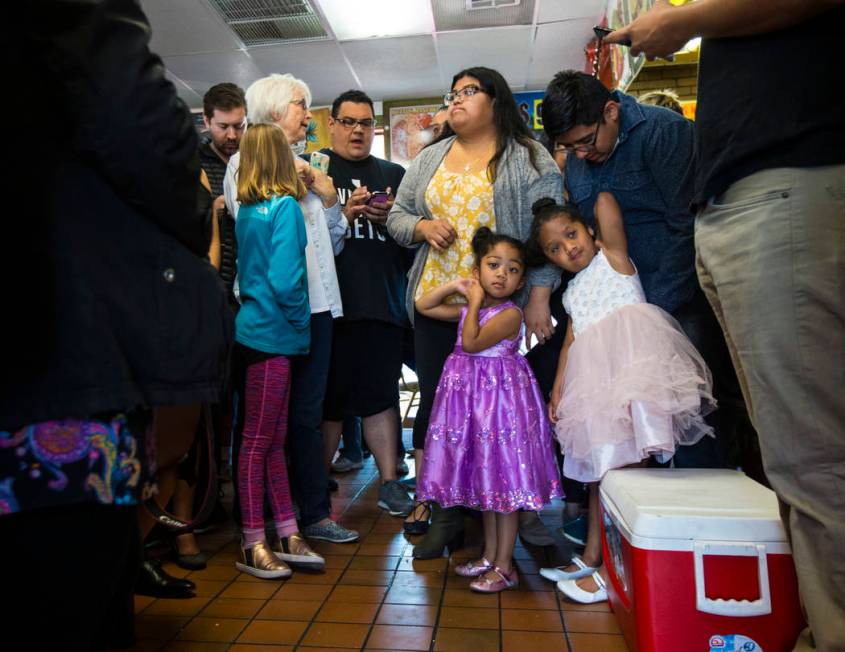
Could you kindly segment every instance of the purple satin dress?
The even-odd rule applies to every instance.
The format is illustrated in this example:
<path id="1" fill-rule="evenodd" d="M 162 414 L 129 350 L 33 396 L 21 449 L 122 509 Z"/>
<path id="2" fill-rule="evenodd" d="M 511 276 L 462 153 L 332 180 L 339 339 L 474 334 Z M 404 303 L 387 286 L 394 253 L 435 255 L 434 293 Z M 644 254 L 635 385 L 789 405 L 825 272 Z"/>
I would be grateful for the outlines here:
<path id="1" fill-rule="evenodd" d="M 519 352 L 519 335 L 513 340 L 504 340 L 485 350 L 474 354 L 465 353 L 461 347 L 463 325 L 466 314 L 465 308 L 461 316 L 455 348 L 446 361 L 436 392 L 426 439 L 422 472 L 417 481 L 417 500 L 433 500 L 443 507 L 459 505 L 479 510 L 509 513 L 519 509 L 539 510 L 553 498 L 562 495 L 552 436 L 543 399 L 527 361 Z M 503 310 L 517 307 L 511 301 L 479 311 L 481 325 Z"/>

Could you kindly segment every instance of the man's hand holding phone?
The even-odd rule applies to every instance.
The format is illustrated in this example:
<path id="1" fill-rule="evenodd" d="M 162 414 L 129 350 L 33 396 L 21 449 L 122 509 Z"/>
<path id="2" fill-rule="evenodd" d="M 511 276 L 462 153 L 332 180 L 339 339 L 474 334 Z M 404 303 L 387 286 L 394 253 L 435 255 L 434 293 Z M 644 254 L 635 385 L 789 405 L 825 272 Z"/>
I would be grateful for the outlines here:
<path id="1" fill-rule="evenodd" d="M 353 191 L 349 197 L 343 209 L 343 214 L 351 225 L 357 217 L 366 217 L 365 211 L 370 195 L 366 186 L 360 186 Z"/>
<path id="2" fill-rule="evenodd" d="M 368 200 L 364 210 L 365 216 L 371 221 L 378 224 L 386 224 L 387 216 L 394 203 L 394 198 L 391 194 L 392 189 L 389 187 L 384 191 L 377 191 L 369 194 Z"/>

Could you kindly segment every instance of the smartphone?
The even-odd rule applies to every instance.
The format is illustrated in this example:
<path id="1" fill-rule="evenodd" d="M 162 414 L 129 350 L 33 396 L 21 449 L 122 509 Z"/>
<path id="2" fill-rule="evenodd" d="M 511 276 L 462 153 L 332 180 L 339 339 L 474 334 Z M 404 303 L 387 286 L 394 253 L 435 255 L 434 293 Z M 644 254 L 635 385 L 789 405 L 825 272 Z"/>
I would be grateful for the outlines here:
<path id="1" fill-rule="evenodd" d="M 376 191 L 371 193 L 371 198 L 367 201 L 367 205 L 373 207 L 384 207 L 387 203 L 389 199 L 388 193 L 383 191 Z"/>
<path id="2" fill-rule="evenodd" d="M 615 31 L 614 29 L 605 27 L 598 26 L 594 26 L 593 30 L 595 35 L 597 39 L 602 40 L 606 36 Z M 622 42 L 618 43 L 618 45 L 630 46 L 631 44 L 630 39 Z"/>
<path id="3" fill-rule="evenodd" d="M 310 165 L 311 167 L 319 170 L 325 174 L 328 174 L 329 164 L 330 160 L 329 156 L 318 151 L 316 151 L 311 153 L 310 158 Z"/>

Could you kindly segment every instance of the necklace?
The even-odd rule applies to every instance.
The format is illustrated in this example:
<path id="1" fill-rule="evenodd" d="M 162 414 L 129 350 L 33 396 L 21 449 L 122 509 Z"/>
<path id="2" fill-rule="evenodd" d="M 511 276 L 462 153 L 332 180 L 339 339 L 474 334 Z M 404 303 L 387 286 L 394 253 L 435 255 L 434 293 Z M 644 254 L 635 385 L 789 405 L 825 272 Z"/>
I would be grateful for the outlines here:
<path id="1" fill-rule="evenodd" d="M 463 166 L 464 173 L 465 172 L 469 172 L 472 167 L 482 158 L 483 154 L 482 154 Z"/>

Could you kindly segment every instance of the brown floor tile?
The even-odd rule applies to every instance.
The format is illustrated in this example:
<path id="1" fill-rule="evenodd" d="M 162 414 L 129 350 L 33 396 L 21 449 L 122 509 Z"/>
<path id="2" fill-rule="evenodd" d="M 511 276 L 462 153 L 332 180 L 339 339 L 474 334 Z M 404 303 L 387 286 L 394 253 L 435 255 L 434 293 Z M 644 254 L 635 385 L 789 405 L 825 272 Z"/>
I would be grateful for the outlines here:
<path id="1" fill-rule="evenodd" d="M 473 607 L 480 608 L 498 608 L 499 604 L 499 594 L 484 594 L 475 592 L 468 589 L 447 589 L 444 591 L 443 604 L 447 606 Z"/>
<path id="2" fill-rule="evenodd" d="M 184 641 L 175 641 L 164 646 L 160 652 L 225 652 L 229 647 L 229 642 L 206 642 Z"/>
<path id="3" fill-rule="evenodd" d="M 232 565 L 211 565 L 202 570 L 192 572 L 187 576 L 191 581 L 204 580 L 222 580 L 226 581 L 234 579 L 243 574 Z"/>
<path id="4" fill-rule="evenodd" d="M 441 627 L 437 629 L 433 648 L 435 652 L 499 652 L 499 632 L 495 630 L 463 629 L 457 628 L 445 628 Z"/>
<path id="5" fill-rule="evenodd" d="M 234 566 L 235 561 L 239 558 L 239 553 L 234 550 L 228 551 L 224 550 L 210 557 L 208 561 L 209 565 L 225 565 Z"/>
<path id="6" fill-rule="evenodd" d="M 395 533 L 381 532 L 372 532 L 361 539 L 360 544 L 384 544 L 393 543 L 398 545 L 406 543 L 403 532 L 399 531 Z M 401 530 L 401 526 L 397 529 Z"/>
<path id="7" fill-rule="evenodd" d="M 209 618 L 200 616 L 193 619 L 180 633 L 177 638 L 178 640 L 220 642 L 234 642 L 246 625 L 246 621 L 241 619 Z"/>
<path id="8" fill-rule="evenodd" d="M 621 634 L 616 618 L 612 613 L 593 612 L 585 611 L 571 611 L 564 614 L 567 632 L 590 633 Z"/>
<path id="9" fill-rule="evenodd" d="M 257 620 L 253 620 L 244 630 L 236 641 L 240 643 L 258 643 L 284 645 L 295 645 L 300 639 L 309 624 L 303 621 Z"/>
<path id="10" fill-rule="evenodd" d="M 379 607 L 379 604 L 331 602 L 326 602 L 320 610 L 314 620 L 318 622 L 325 622 L 348 623 L 368 624 L 373 622 Z"/>
<path id="11" fill-rule="evenodd" d="M 473 578 L 462 577 L 450 573 L 447 577 L 445 585 L 447 589 L 453 589 L 470 591 L 469 586 L 473 579 Z"/>
<path id="12" fill-rule="evenodd" d="M 356 554 L 366 556 L 400 556 L 408 544 L 404 542 L 400 543 L 389 543 L 385 544 L 381 543 L 377 544 L 361 544 Z"/>
<path id="13" fill-rule="evenodd" d="M 502 652 L 525 652 L 529 650 L 542 650 L 546 652 L 568 652 L 568 645 L 564 633 L 540 632 L 508 631 L 502 631 Z M 601 648 L 594 648 L 592 652 L 606 652 Z"/>
<path id="14" fill-rule="evenodd" d="M 281 583 L 278 581 L 269 580 L 260 583 L 246 582 L 234 582 L 227 587 L 220 595 L 220 597 L 229 598 L 235 598 L 268 599 L 279 590 Z"/>
<path id="15" fill-rule="evenodd" d="M 213 618 L 241 618 L 250 619 L 254 617 L 265 603 L 266 601 L 262 599 L 230 598 L 216 598 L 211 600 L 201 613 L 202 616 Z"/>
<path id="16" fill-rule="evenodd" d="M 192 580 L 196 585 L 195 594 L 199 597 L 214 597 L 227 587 L 230 581 L 220 580 Z"/>
<path id="17" fill-rule="evenodd" d="M 387 556 L 383 557 L 371 556 L 355 556 L 348 565 L 348 570 L 395 570 L 401 558 L 397 556 Z"/>
<path id="18" fill-rule="evenodd" d="M 353 558 L 352 554 L 323 554 L 326 563 L 325 568 L 328 569 L 338 569 L 342 570 L 346 569 Z"/>
<path id="19" fill-rule="evenodd" d="M 377 586 L 389 586 L 393 581 L 394 572 L 385 570 L 357 570 L 351 569 L 345 571 L 339 582 L 340 585 Z"/>
<path id="20" fill-rule="evenodd" d="M 197 614 L 207 605 L 211 598 L 207 597 L 195 597 L 187 599 L 159 599 L 152 603 L 145 611 L 145 615 L 156 616 L 193 616 Z"/>
<path id="21" fill-rule="evenodd" d="M 136 637 L 139 639 L 148 639 L 164 641 L 169 640 L 179 633 L 184 626 L 189 621 L 189 617 L 156 616 L 150 616 L 142 615 L 135 618 Z"/>
<path id="22" fill-rule="evenodd" d="M 308 652 L 359 652 L 360 648 L 351 648 L 329 647 L 314 646 L 308 645 L 301 645 L 296 649 Z"/>
<path id="23" fill-rule="evenodd" d="M 159 652 L 165 644 L 163 641 L 151 640 L 145 640 L 137 639 L 134 646 L 130 648 L 131 652 Z"/>
<path id="24" fill-rule="evenodd" d="M 256 619 L 267 620 L 310 621 L 319 610 L 323 602 L 315 601 L 289 600 L 269 600 L 257 615 Z"/>
<path id="25" fill-rule="evenodd" d="M 298 600 L 307 601 L 322 601 L 326 599 L 333 590 L 333 586 L 323 585 L 314 585 L 293 584 L 289 585 L 283 585 L 271 599 L 278 600 L 294 601 Z"/>
<path id="26" fill-rule="evenodd" d="M 445 573 L 439 572 L 429 572 L 397 571 L 393 586 L 413 586 L 435 588 L 442 588 L 444 585 Z"/>
<path id="27" fill-rule="evenodd" d="M 444 557 L 424 560 L 419 560 L 412 557 L 402 557 L 399 563 L 397 570 L 403 571 L 424 572 L 446 572 L 448 565 L 448 559 Z"/>
<path id="28" fill-rule="evenodd" d="M 430 647 L 434 627 L 415 626 L 377 625 L 373 627 L 367 642 L 366 649 L 427 651 Z"/>
<path id="29" fill-rule="evenodd" d="M 501 606 L 504 609 L 552 609 L 557 610 L 558 606 L 555 594 L 546 592 L 541 593 L 524 591 L 505 591 L 500 594 Z"/>
<path id="30" fill-rule="evenodd" d="M 572 652 L 628 652 L 629 649 L 626 644 L 623 637 L 619 635 L 603 634 L 571 633 L 569 637 L 572 648 Z"/>
<path id="31" fill-rule="evenodd" d="M 519 590 L 535 592 L 554 592 L 556 588 L 556 584 L 546 579 L 539 575 L 529 574 L 520 574 L 519 579 Z"/>
<path id="32" fill-rule="evenodd" d="M 310 626 L 301 643 L 307 646 L 340 647 L 348 647 L 361 648 L 369 630 L 369 625 L 316 622 Z"/>
<path id="33" fill-rule="evenodd" d="M 406 604 L 435 605 L 439 603 L 441 597 L 442 591 L 434 588 L 406 586 L 392 586 L 385 597 L 385 602 L 393 604 Z"/>
<path id="34" fill-rule="evenodd" d="M 573 602 L 560 593 L 560 603 L 562 611 L 580 611 L 599 612 L 610 613 L 611 610 L 608 602 L 603 602 L 588 604 L 584 604 Z"/>
<path id="35" fill-rule="evenodd" d="M 354 542 L 341 544 L 318 540 L 312 541 L 312 548 L 317 552 L 321 554 L 353 555 L 357 553 L 359 548 L 359 544 Z"/>
<path id="36" fill-rule="evenodd" d="M 381 603 L 387 590 L 387 587 L 375 586 L 336 586 L 330 595 L 327 601 L 334 602 L 359 603 Z"/>
<path id="37" fill-rule="evenodd" d="M 291 584 L 304 584 L 333 585 L 337 583 L 344 571 L 340 569 L 328 569 L 323 572 L 294 571 L 293 575 L 287 582 Z"/>
<path id="38" fill-rule="evenodd" d="M 440 612 L 440 616 L 439 625 L 445 627 L 455 627 L 479 629 L 499 629 L 499 611 L 496 609 L 490 609 L 467 607 L 443 606 Z"/>
<path id="39" fill-rule="evenodd" d="M 228 648 L 228 652 L 293 652 L 294 648 L 292 646 L 280 645 L 271 645 L 249 644 L 237 643 Z"/>
<path id="40" fill-rule="evenodd" d="M 156 601 L 156 598 L 150 596 L 134 595 L 134 613 L 139 614 L 151 604 Z"/>
<path id="41" fill-rule="evenodd" d="M 433 605 L 413 605 L 383 604 L 378 614 L 376 624 L 391 625 L 403 625 L 432 626 L 435 624 L 437 615 L 437 607 Z"/>
<path id="42" fill-rule="evenodd" d="M 165 572 L 174 577 L 181 578 L 185 578 L 192 572 L 177 566 L 174 562 L 166 561 L 162 560 L 162 568 Z"/>
<path id="43" fill-rule="evenodd" d="M 543 631 L 556 632 L 563 632 L 563 625 L 560 611 L 553 610 L 502 609 L 501 613 L 502 625 L 503 630 Z"/>

